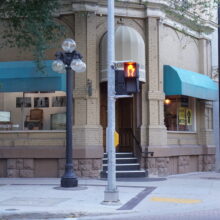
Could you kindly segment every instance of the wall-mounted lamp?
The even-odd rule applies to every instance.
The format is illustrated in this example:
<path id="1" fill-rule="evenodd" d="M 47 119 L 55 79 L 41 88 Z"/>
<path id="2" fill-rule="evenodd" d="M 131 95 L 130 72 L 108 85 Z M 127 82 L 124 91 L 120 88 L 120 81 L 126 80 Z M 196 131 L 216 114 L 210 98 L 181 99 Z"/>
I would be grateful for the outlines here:
<path id="1" fill-rule="evenodd" d="M 88 96 L 92 96 L 92 80 L 91 79 L 87 79 L 87 90 Z"/>
<path id="2" fill-rule="evenodd" d="M 169 99 L 165 99 L 164 102 L 164 104 L 169 105 L 171 102 L 171 100 Z"/>

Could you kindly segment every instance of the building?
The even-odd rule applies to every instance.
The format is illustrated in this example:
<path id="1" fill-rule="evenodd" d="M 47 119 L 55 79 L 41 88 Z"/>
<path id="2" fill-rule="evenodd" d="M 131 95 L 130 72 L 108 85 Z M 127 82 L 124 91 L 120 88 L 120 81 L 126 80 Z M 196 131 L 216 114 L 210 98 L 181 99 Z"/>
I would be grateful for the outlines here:
<path id="1" fill-rule="evenodd" d="M 116 60 L 134 60 L 140 63 L 140 73 L 141 89 L 140 93 L 131 98 L 116 100 L 116 129 L 120 135 L 120 145 L 116 151 L 132 152 L 139 158 L 142 167 L 151 174 L 160 176 L 197 171 L 209 171 L 214 169 L 215 159 L 215 147 L 213 135 L 213 113 L 212 102 L 217 96 L 217 86 L 211 78 L 211 44 L 209 36 L 185 25 L 185 19 L 165 12 L 163 2 L 159 1 L 134 1 L 117 1 L 115 11 L 116 19 Z M 0 177 L 56 177 L 64 174 L 65 154 L 65 91 L 63 84 L 65 76 L 57 75 L 50 69 L 51 62 L 58 47 L 48 52 L 46 64 L 48 75 L 39 75 L 31 61 L 32 57 L 27 53 L 21 53 L 15 49 L 7 48 L 0 51 L 0 83 L 2 83 L 0 97 L 0 118 L 1 122 L 0 143 Z M 78 176 L 93 177 L 99 176 L 102 168 L 102 160 L 105 149 L 107 118 L 107 89 L 106 64 L 107 2 L 100 0 L 76 1 L 66 0 L 58 18 L 67 28 L 70 36 L 77 42 L 77 48 L 84 57 L 87 67 L 86 72 L 75 75 L 74 106 L 74 125 L 73 129 L 74 143 L 74 168 Z M 30 109 L 40 109 L 40 122 L 30 125 L 27 117 L 30 113 Z M 206 25 L 211 31 L 216 25 L 211 21 L 207 21 Z M 26 87 L 21 83 L 24 79 L 34 83 Z M 16 92 L 11 92 L 12 84 Z M 154 152 L 153 157 L 146 152 Z M 141 149 L 134 138 L 139 141 Z M 7 90 L 5 85 L 10 85 Z M 24 88 L 19 90 L 15 88 Z M 15 74 L 19 75 L 18 79 Z"/>

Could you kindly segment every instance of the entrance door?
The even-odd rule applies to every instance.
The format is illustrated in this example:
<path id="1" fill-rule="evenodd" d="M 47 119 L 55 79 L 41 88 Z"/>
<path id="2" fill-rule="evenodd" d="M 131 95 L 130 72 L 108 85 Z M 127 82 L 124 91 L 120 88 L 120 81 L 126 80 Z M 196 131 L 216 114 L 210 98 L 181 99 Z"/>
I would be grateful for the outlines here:
<path id="1" fill-rule="evenodd" d="M 133 98 L 125 98 L 121 99 L 118 99 L 116 103 L 116 130 L 119 134 L 120 139 L 120 143 L 117 149 L 118 152 L 132 152 L 133 150 L 132 128 L 133 126 L 132 124 L 133 120 Z"/>
<path id="2" fill-rule="evenodd" d="M 131 133 L 133 125 L 133 98 L 125 98 L 121 99 L 116 100 L 116 130 L 119 134 L 119 145 L 116 149 L 117 152 L 133 152 L 133 144 L 132 133 Z M 100 86 L 100 122 L 103 128 L 103 142 L 104 152 L 106 152 L 106 139 L 107 117 L 107 83 L 102 83 Z"/>

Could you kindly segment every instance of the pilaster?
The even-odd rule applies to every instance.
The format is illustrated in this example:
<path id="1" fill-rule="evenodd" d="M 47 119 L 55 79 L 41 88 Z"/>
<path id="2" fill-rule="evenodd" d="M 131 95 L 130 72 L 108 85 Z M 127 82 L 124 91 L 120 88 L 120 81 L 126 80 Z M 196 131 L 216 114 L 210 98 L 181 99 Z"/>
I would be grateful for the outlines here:
<path id="1" fill-rule="evenodd" d="M 100 126 L 99 111 L 98 86 L 96 66 L 96 15 L 93 13 L 79 13 L 81 12 L 75 14 L 75 38 L 77 45 L 77 50 L 83 55 L 83 59 L 87 66 L 86 72 L 82 73 L 76 73 L 75 78 L 74 103 L 75 110 L 74 115 L 74 138 L 76 146 L 85 150 L 83 150 L 86 155 L 88 152 L 88 157 L 92 157 L 96 156 L 89 153 L 92 149 L 97 153 L 98 157 L 102 157 L 102 127 Z"/>
<path id="2" fill-rule="evenodd" d="M 213 145 L 214 145 L 214 141 L 213 124 L 213 105 L 211 101 L 200 100 L 198 104 L 198 108 L 200 113 L 198 119 L 196 120 L 200 120 L 198 122 L 199 144 L 202 145 L 206 146 Z"/>
<path id="3" fill-rule="evenodd" d="M 166 145 L 167 141 L 167 134 L 166 129 L 164 125 L 164 108 L 163 103 L 165 96 L 164 96 L 162 83 L 163 83 L 163 74 L 160 70 L 159 65 L 159 23 L 157 18 L 149 17 L 146 21 L 146 29 L 147 43 L 146 47 L 147 63 L 146 67 L 147 67 L 146 75 L 147 81 L 148 86 L 143 86 L 142 95 L 143 99 L 142 100 L 143 105 L 142 106 L 142 116 L 143 122 L 141 130 L 141 137 L 144 138 L 146 131 L 146 139 L 142 140 L 142 145 L 155 146 L 153 145 L 159 146 Z"/>

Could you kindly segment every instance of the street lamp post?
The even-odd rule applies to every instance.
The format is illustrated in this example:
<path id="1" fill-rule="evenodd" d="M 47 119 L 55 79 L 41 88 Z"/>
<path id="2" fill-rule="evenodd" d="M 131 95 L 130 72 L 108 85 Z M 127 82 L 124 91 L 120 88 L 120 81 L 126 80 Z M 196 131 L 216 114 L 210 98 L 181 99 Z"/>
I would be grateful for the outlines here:
<path id="1" fill-rule="evenodd" d="M 74 72 L 84 72 L 86 68 L 86 64 L 82 61 L 82 57 L 80 53 L 76 51 L 76 44 L 74 40 L 70 39 L 66 39 L 62 44 L 62 47 L 64 51 L 56 53 L 56 60 L 52 64 L 52 69 L 59 73 L 66 73 L 66 94 L 67 98 L 66 113 L 66 157 L 65 172 L 61 179 L 61 187 L 75 187 L 78 185 L 78 181 L 73 169 L 72 148 L 72 134 L 73 116 L 72 118 L 73 110 L 73 98 L 72 94 L 73 92 L 73 88 Z"/>

